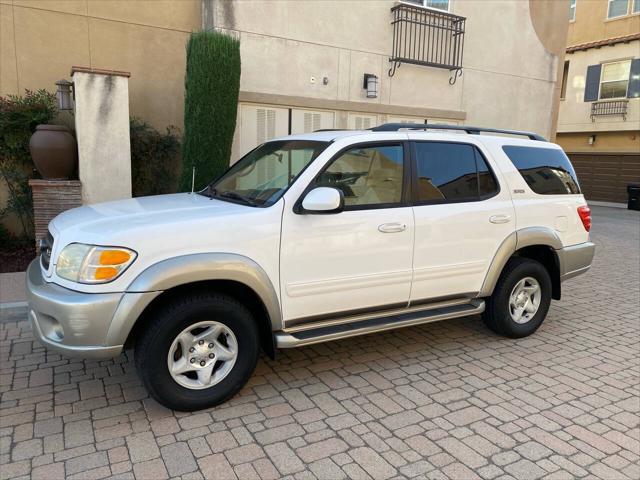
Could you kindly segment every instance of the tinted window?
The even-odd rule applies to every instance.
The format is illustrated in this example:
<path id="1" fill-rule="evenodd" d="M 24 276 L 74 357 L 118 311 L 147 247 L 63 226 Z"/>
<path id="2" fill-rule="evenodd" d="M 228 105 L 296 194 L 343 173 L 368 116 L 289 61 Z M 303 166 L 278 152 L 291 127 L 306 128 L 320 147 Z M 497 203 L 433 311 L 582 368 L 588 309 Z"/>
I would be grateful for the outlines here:
<path id="1" fill-rule="evenodd" d="M 333 161 L 319 177 L 316 181 L 316 186 L 325 186 L 339 189 L 344 193 L 345 207 L 401 203 L 402 194 L 403 174 L 403 147 L 399 145 L 388 145 L 353 148 L 343 153 Z"/>
<path id="2" fill-rule="evenodd" d="M 476 160 L 476 164 L 478 173 L 479 193 L 480 198 L 487 198 L 497 193 L 499 189 L 498 185 L 485 160 L 477 149 L 474 148 Z"/>
<path id="3" fill-rule="evenodd" d="M 528 185 L 537 194 L 579 194 L 580 190 L 575 172 L 569 160 L 563 151 L 555 149 L 513 146 L 504 146 L 503 149 L 514 165 L 518 169 Z"/>
<path id="4" fill-rule="evenodd" d="M 497 184 L 484 159 L 474 146 L 466 144 L 435 142 L 417 142 L 416 147 L 417 181 L 417 197 L 420 202 L 465 201 L 475 201 L 481 198 L 493 195 L 497 190 Z"/>

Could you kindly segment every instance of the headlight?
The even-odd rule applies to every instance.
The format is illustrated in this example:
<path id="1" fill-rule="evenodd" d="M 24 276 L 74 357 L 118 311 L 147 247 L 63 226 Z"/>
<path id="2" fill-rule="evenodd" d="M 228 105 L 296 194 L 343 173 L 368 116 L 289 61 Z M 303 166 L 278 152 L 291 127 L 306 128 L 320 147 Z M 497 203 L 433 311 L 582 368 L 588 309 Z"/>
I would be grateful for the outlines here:
<path id="1" fill-rule="evenodd" d="M 104 247 L 74 243 L 66 246 L 57 258 L 56 272 L 59 277 L 75 282 L 95 284 L 100 283 L 106 283 L 115 279 L 134 261 L 137 255 L 134 251 L 120 247 Z"/>

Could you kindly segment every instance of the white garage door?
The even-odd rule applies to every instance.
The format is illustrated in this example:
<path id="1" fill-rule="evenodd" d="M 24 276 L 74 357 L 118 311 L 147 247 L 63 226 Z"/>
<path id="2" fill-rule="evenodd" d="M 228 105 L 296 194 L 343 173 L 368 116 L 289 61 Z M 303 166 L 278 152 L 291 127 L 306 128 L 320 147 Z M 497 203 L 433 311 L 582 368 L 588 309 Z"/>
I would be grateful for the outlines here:
<path id="1" fill-rule="evenodd" d="M 391 123 L 407 123 L 424 124 L 425 122 L 425 118 L 408 116 L 388 116 L 388 122 Z"/>
<path id="2" fill-rule="evenodd" d="M 291 126 L 291 133 L 296 134 L 307 133 L 322 129 L 330 129 L 334 128 L 335 122 L 335 116 L 334 112 L 315 110 L 306 110 L 292 109 Z"/>
<path id="3" fill-rule="evenodd" d="M 288 109 L 261 105 L 243 104 L 241 107 L 240 124 L 241 122 L 240 135 L 240 154 L 244 155 L 258 145 L 263 143 L 268 140 L 279 137 L 288 135 Z"/>
<path id="4" fill-rule="evenodd" d="M 358 113 L 349 113 L 348 118 L 348 128 L 354 130 L 364 130 L 378 125 L 378 117 L 374 115 Z"/>
<path id="5" fill-rule="evenodd" d="M 434 124 L 453 125 L 458 125 L 460 121 L 450 119 L 440 118 L 431 118 L 427 119 L 427 124 Z"/>

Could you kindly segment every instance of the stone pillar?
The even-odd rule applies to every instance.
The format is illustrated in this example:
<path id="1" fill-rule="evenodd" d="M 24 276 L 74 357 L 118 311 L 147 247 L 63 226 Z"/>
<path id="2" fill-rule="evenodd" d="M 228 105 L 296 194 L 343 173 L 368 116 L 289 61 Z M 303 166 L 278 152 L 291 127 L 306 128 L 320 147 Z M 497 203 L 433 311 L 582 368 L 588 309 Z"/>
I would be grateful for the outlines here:
<path id="1" fill-rule="evenodd" d="M 81 184 L 78 180 L 45 180 L 33 179 L 28 182 L 32 190 L 34 211 L 34 216 L 36 249 L 39 253 L 40 240 L 46 236 L 49 222 L 59 214 L 65 211 L 82 205 Z"/>
<path id="2" fill-rule="evenodd" d="M 79 178 L 82 185 L 82 204 L 89 204 L 132 197 L 131 176 L 131 161 L 129 123 L 128 72 L 102 70 L 80 67 L 72 67 L 75 102 L 75 125 L 78 148 L 78 166 Z"/>

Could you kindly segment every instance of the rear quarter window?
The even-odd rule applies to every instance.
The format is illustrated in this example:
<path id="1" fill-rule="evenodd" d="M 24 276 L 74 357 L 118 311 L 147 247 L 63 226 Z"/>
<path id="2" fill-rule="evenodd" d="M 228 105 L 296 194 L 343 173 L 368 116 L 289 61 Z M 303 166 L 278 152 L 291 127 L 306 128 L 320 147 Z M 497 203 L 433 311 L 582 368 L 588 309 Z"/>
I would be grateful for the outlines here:
<path id="1" fill-rule="evenodd" d="M 520 173 L 528 185 L 535 193 L 545 195 L 570 194 L 580 194 L 580 189 L 575 172 L 567 156 L 562 150 L 546 148 L 515 146 L 503 146 L 503 150 Z"/>

